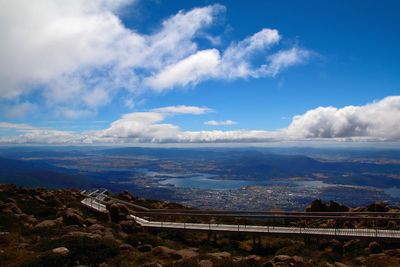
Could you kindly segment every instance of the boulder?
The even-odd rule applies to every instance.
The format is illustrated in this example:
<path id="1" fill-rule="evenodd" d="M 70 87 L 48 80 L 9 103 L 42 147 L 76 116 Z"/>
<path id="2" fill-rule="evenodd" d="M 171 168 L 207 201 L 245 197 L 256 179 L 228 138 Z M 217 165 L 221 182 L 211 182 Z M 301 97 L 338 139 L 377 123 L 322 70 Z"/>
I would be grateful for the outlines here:
<path id="1" fill-rule="evenodd" d="M 306 264 L 303 258 L 304 257 L 297 256 L 293 256 L 292 259 L 293 259 L 295 263 L 295 266 L 301 267 L 299 266 L 305 266 Z"/>
<path id="2" fill-rule="evenodd" d="M 228 252 L 227 252 L 223 251 L 225 252 L 220 252 L 210 253 L 206 254 L 208 255 L 219 260 L 226 259 L 230 258 L 231 256 L 232 255 Z"/>
<path id="3" fill-rule="evenodd" d="M 274 263 L 286 263 L 293 262 L 293 260 L 291 256 L 285 255 L 278 255 L 274 257 L 273 260 Z"/>
<path id="4" fill-rule="evenodd" d="M 145 245 L 138 246 L 137 249 L 138 251 L 143 252 L 143 253 L 148 252 L 152 250 L 152 246 L 148 244 L 143 244 Z"/>
<path id="5" fill-rule="evenodd" d="M 381 253 L 382 251 L 382 246 L 378 243 L 374 241 L 370 243 L 369 242 L 368 248 L 370 252 L 370 253 L 375 254 Z"/>
<path id="6" fill-rule="evenodd" d="M 358 239 L 352 239 L 354 240 L 347 241 L 343 246 L 343 251 L 346 253 L 351 253 L 357 250 L 362 248 L 362 244 L 360 240 Z"/>
<path id="7" fill-rule="evenodd" d="M 34 226 L 34 229 L 47 229 L 55 227 L 59 225 L 59 221 L 57 220 L 45 220 L 39 223 Z"/>
<path id="8" fill-rule="evenodd" d="M 274 265 L 271 261 L 267 261 L 261 266 L 266 267 L 274 267 Z"/>
<path id="9" fill-rule="evenodd" d="M 386 203 L 382 202 L 377 202 L 372 204 L 367 207 L 367 211 L 372 212 L 385 212 L 389 211 L 390 208 Z"/>
<path id="10" fill-rule="evenodd" d="M 86 226 L 90 226 L 96 224 L 97 222 L 97 220 L 92 218 L 86 218 L 84 222 L 84 223 Z"/>
<path id="11" fill-rule="evenodd" d="M 135 199 L 135 198 L 130 192 L 126 191 L 123 191 L 125 192 L 119 194 L 118 196 L 122 199 L 126 200 L 127 201 L 131 201 Z"/>
<path id="12" fill-rule="evenodd" d="M 129 213 L 129 210 L 126 205 L 119 203 L 113 203 L 115 204 L 111 204 L 109 209 L 111 220 L 116 222 L 126 219 L 126 217 Z"/>
<path id="13" fill-rule="evenodd" d="M 323 202 L 319 199 L 315 199 L 317 200 L 312 201 L 312 203 L 306 207 L 306 212 L 324 212 L 325 210 L 325 206 Z"/>
<path id="14" fill-rule="evenodd" d="M 38 220 L 33 216 L 35 215 L 26 215 L 24 214 L 19 218 L 23 221 L 30 224 L 34 224 L 38 223 Z"/>
<path id="15" fill-rule="evenodd" d="M 350 267 L 348 265 L 341 262 L 335 262 L 334 265 L 336 267 Z"/>
<path id="16" fill-rule="evenodd" d="M 163 246 L 158 246 L 152 249 L 152 254 L 155 256 L 163 259 L 178 260 L 182 259 L 183 257 L 177 253 L 177 251 L 167 247 Z"/>
<path id="17" fill-rule="evenodd" d="M 33 198 L 42 204 L 47 204 L 45 200 L 39 196 L 38 195 L 34 195 Z"/>
<path id="18" fill-rule="evenodd" d="M 353 208 L 350 208 L 349 211 L 352 212 L 365 212 L 366 210 L 366 208 L 364 207 L 357 207 Z"/>
<path id="19" fill-rule="evenodd" d="M 133 248 L 134 247 L 126 243 L 122 243 L 124 244 L 121 244 L 119 248 L 121 248 L 119 249 L 123 251 L 126 250 L 132 250 Z"/>
<path id="20" fill-rule="evenodd" d="M 213 263 L 209 260 L 201 260 L 200 262 L 199 260 L 198 266 L 201 267 L 213 267 Z"/>
<path id="21" fill-rule="evenodd" d="M 367 261 L 366 258 L 361 256 L 362 257 L 356 257 L 354 260 L 355 264 L 357 265 L 355 266 L 365 265 Z"/>
<path id="22" fill-rule="evenodd" d="M 99 234 L 87 233 L 88 232 L 74 231 L 68 233 L 61 237 L 66 238 L 78 238 L 85 237 L 93 239 L 103 239 L 103 236 Z"/>
<path id="23" fill-rule="evenodd" d="M 106 228 L 103 225 L 99 224 L 94 224 L 90 226 L 86 229 L 89 231 L 92 232 L 101 232 L 105 231 Z"/>
<path id="24" fill-rule="evenodd" d="M 132 220 L 123 220 L 125 221 L 121 221 L 119 225 L 120 225 L 121 230 L 126 233 L 130 233 L 129 234 L 138 232 L 140 229 L 140 227 Z"/>
<path id="25" fill-rule="evenodd" d="M 85 220 L 78 214 L 78 212 L 72 209 L 68 209 L 63 216 L 63 220 L 64 224 L 69 225 L 83 225 Z"/>
<path id="26" fill-rule="evenodd" d="M 330 240 L 325 249 L 325 252 L 335 252 L 341 254 L 343 253 L 343 246 L 341 242 L 335 239 L 331 240 Z"/>
<path id="27" fill-rule="evenodd" d="M 0 207 L 0 208 L 1 213 L 8 215 L 15 216 L 22 215 L 23 213 L 21 209 L 19 208 L 15 202 L 7 202 L 9 203 L 2 204 Z"/>
<path id="28" fill-rule="evenodd" d="M 68 256 L 69 254 L 69 249 L 65 247 L 58 247 L 56 248 L 55 248 L 51 251 L 54 253 L 61 256 Z"/>
<path id="29" fill-rule="evenodd" d="M 157 262 L 150 262 L 152 263 L 146 263 L 139 266 L 141 267 L 163 267 L 163 265 Z"/>
<path id="30" fill-rule="evenodd" d="M 334 201 L 329 201 L 325 206 L 325 211 L 330 212 L 348 212 L 349 210 L 350 209 L 346 206 L 338 203 Z"/>
<path id="31" fill-rule="evenodd" d="M 253 255 L 249 255 L 251 256 L 241 257 L 235 257 L 233 260 L 234 263 L 239 265 L 240 266 L 260 266 L 261 263 L 263 259 L 259 256 Z"/>
<path id="32" fill-rule="evenodd" d="M 191 249 L 182 249 L 177 251 L 176 250 L 176 254 L 178 254 L 180 256 L 184 259 L 188 259 L 197 257 L 199 254 L 199 253 Z"/>

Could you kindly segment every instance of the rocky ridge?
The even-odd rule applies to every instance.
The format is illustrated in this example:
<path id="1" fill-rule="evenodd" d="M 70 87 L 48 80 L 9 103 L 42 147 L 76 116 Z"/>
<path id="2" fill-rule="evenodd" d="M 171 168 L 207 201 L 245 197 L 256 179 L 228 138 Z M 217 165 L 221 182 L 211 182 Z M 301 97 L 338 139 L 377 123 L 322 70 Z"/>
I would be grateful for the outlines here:
<path id="1" fill-rule="evenodd" d="M 79 204 L 82 197 L 77 190 L 64 189 L 58 190 L 20 188 L 12 185 L 0 185 L 0 266 L 173 266 L 199 266 L 203 267 L 220 266 L 394 266 L 400 265 L 400 245 L 396 243 L 383 243 L 355 240 L 304 239 L 295 237 L 264 236 L 254 244 L 252 236 L 235 234 L 222 234 L 210 237 L 205 233 L 198 233 L 163 231 L 145 231 L 132 220 L 127 219 L 128 209 L 124 204 L 114 204 L 110 206 L 110 215 L 102 216 L 84 208 Z M 399 208 L 391 207 L 384 203 L 374 203 L 367 207 L 357 208 L 349 208 L 334 202 L 325 203 L 320 200 L 316 200 L 307 207 L 307 211 L 384 211 L 399 212 Z M 176 204 L 139 199 L 124 191 L 116 197 L 152 208 L 184 208 Z M 317 221 L 313 224 L 330 223 Z M 398 225 L 387 225 L 392 228 Z"/>

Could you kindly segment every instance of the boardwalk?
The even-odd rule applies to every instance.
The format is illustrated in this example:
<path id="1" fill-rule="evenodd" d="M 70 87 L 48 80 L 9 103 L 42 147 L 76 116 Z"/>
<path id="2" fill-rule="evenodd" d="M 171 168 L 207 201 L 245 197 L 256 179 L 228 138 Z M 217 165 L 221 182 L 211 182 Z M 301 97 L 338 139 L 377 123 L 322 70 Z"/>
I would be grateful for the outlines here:
<path id="1" fill-rule="evenodd" d="M 154 228 L 172 229 L 191 230 L 205 231 L 226 232 L 258 233 L 267 234 L 280 234 L 293 235 L 316 236 L 344 237 L 371 238 L 400 239 L 400 231 L 398 230 L 363 229 L 351 229 L 329 228 L 284 227 L 272 226 L 263 226 L 227 224 L 220 224 L 184 223 L 169 222 L 155 221 L 149 221 L 139 217 L 132 215 L 131 216 L 137 223 L 143 227 Z"/>
<path id="2" fill-rule="evenodd" d="M 166 210 L 158 210 L 156 211 L 133 204 L 133 207 L 139 207 L 143 211 L 138 212 L 132 211 L 130 218 L 134 220 L 143 227 L 148 228 L 179 230 L 198 231 L 221 232 L 234 232 L 260 234 L 273 234 L 290 235 L 313 236 L 343 238 L 360 238 L 383 239 L 400 240 L 400 230 L 368 229 L 328 228 L 303 227 L 267 226 L 262 226 L 239 224 L 194 223 L 186 223 L 163 221 L 156 221 L 148 220 L 137 215 L 140 214 L 146 217 L 156 215 L 160 217 L 173 215 L 180 216 L 185 216 L 185 213 L 180 209 L 178 213 L 170 212 L 166 212 Z M 83 194 L 88 197 L 80 201 L 84 206 L 102 213 L 108 213 L 107 207 L 104 203 L 104 191 L 103 193 Z M 290 213 L 290 215 L 286 212 L 278 212 L 277 218 L 299 218 L 297 219 L 329 218 L 342 219 L 347 213 L 330 213 L 331 217 L 318 214 L 307 213 L 309 215 L 294 215 Z M 372 213 L 363 213 L 369 217 L 354 217 L 354 213 L 343 218 L 347 219 L 370 220 L 399 220 L 399 217 L 392 217 L 399 214 L 379 213 L 368 215 Z M 214 218 L 231 216 L 234 217 L 247 217 L 251 216 L 252 212 L 245 212 L 251 215 L 244 215 L 240 212 L 237 214 L 211 213 L 207 211 L 206 216 L 212 216 Z M 193 210 L 186 213 L 187 217 L 193 217 Z M 270 216 L 270 212 L 266 212 L 263 218 Z M 195 215 L 205 216 L 201 211 Z M 377 216 L 389 215 L 391 217 L 377 217 Z M 260 216 L 259 212 L 253 216 Z"/>

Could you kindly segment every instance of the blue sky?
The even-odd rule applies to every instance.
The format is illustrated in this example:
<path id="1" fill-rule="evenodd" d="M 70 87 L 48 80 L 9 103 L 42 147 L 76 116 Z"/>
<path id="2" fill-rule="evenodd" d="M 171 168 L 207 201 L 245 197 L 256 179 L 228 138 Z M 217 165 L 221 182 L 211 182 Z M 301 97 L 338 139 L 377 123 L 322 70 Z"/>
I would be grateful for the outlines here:
<path id="1" fill-rule="evenodd" d="M 258 1 L 251 4 L 246 1 L 104 1 L 92 2 L 75 0 L 68 4 L 42 0 L 35 4 L 36 14 L 24 1 L 6 2 L 0 14 L 0 38 L 7 41 L 0 45 L 0 58 L 3 63 L 0 69 L 0 119 L 1 143 L 15 143 L 17 139 L 27 143 L 71 143 L 204 142 L 267 142 L 328 140 L 333 142 L 360 141 L 365 142 L 398 141 L 400 137 L 400 22 L 398 1 Z M 172 111 L 154 112 L 159 107 L 181 107 Z M 237 71 L 241 65 L 245 66 L 242 72 Z"/>

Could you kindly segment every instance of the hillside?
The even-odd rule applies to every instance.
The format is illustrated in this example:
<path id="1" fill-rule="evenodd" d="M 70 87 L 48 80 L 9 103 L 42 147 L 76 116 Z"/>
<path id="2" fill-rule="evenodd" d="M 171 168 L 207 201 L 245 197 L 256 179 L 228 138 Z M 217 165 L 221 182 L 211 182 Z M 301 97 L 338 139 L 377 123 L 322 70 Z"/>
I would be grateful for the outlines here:
<path id="1" fill-rule="evenodd" d="M 252 235 L 222 234 L 210 237 L 205 233 L 197 233 L 166 231 L 145 231 L 126 217 L 127 207 L 122 204 L 114 204 L 110 206 L 111 215 L 99 215 L 80 206 L 81 195 L 78 190 L 69 189 L 57 190 L 20 188 L 13 185 L 0 185 L 0 266 L 149 266 L 321 266 L 395 266 L 400 264 L 400 245 L 396 243 L 380 243 L 358 240 L 303 239 L 294 237 L 264 236 L 254 245 Z M 115 196 L 123 200 L 153 208 L 185 208 L 179 205 L 158 201 L 139 199 L 126 192 Z M 308 208 L 309 210 L 330 211 L 343 207 L 332 202 L 326 204 L 315 200 Z M 353 211 L 372 210 L 400 212 L 399 209 L 382 204 L 374 204 L 369 207 L 352 209 Z M 322 224 L 322 222 L 315 221 L 309 223 Z"/>

